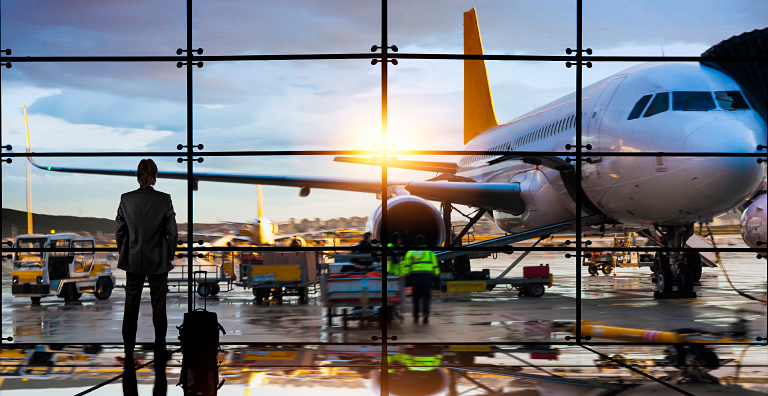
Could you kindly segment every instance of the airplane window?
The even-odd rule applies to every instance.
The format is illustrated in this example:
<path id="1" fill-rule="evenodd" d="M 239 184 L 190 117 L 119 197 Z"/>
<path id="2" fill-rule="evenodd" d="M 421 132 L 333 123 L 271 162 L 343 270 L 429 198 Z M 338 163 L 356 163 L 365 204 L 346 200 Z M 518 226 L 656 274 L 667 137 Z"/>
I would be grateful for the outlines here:
<path id="1" fill-rule="evenodd" d="M 712 94 L 709 92 L 683 91 L 673 92 L 673 110 L 678 111 L 705 111 L 715 109 L 715 104 L 712 98 Z"/>
<path id="2" fill-rule="evenodd" d="M 627 119 L 628 120 L 639 118 L 652 96 L 651 94 L 642 97 L 635 105 Z"/>
<path id="3" fill-rule="evenodd" d="M 725 110 L 733 110 L 750 109 L 747 103 L 739 91 L 715 91 L 715 97 L 720 107 Z"/>
<path id="4" fill-rule="evenodd" d="M 669 108 L 669 93 L 667 92 L 656 94 L 656 95 L 646 111 L 643 117 L 648 117 L 667 111 Z"/>

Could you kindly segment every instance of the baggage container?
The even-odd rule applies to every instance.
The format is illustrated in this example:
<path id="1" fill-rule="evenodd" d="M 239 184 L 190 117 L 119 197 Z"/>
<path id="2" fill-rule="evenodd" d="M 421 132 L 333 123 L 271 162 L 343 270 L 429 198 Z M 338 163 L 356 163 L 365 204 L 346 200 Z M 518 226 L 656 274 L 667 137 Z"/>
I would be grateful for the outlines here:
<path id="1" fill-rule="evenodd" d="M 549 267 L 548 265 L 540 265 L 538 266 L 527 266 L 523 267 L 523 278 L 548 278 L 550 274 Z"/>

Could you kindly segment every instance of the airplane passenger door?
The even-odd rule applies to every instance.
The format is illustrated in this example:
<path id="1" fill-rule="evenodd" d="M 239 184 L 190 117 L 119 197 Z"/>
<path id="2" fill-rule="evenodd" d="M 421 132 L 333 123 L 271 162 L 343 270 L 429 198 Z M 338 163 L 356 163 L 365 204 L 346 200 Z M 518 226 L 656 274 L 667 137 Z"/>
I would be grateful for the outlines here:
<path id="1" fill-rule="evenodd" d="M 591 144 L 594 151 L 606 151 L 610 146 L 605 144 L 608 142 L 601 136 L 601 128 L 605 112 L 613 97 L 617 89 L 626 77 L 621 76 L 609 82 L 607 86 L 603 89 L 589 116 L 589 120 L 586 137 L 584 144 Z M 592 157 L 593 163 L 602 161 L 600 156 Z"/>

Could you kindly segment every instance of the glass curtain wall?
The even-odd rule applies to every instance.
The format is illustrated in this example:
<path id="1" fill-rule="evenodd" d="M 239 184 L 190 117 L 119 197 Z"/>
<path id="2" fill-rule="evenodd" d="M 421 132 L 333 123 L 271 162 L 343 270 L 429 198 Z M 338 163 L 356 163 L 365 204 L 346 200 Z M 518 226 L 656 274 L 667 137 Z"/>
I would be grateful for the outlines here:
<path id="1" fill-rule="evenodd" d="M 764 391 L 766 323 L 765 222 L 766 138 L 764 72 L 765 4 L 756 1 L 733 4 L 659 4 L 659 8 L 576 0 L 552 4 L 479 2 L 334 2 L 322 5 L 296 0 L 271 4 L 189 1 L 185 5 L 164 2 L 63 5 L 48 1 L 33 11 L 27 3 L 3 2 L 0 23 L 2 126 L 2 350 L 30 357 L 40 348 L 57 356 L 45 376 L 64 374 L 68 352 L 89 355 L 93 367 L 105 367 L 120 347 L 126 273 L 118 269 L 113 220 L 122 193 L 136 189 L 135 168 L 141 158 L 153 158 L 159 169 L 156 189 L 171 194 L 180 234 L 168 283 L 168 344 L 175 344 L 184 313 L 200 307 L 216 312 L 227 333 L 221 336 L 229 378 L 250 387 L 284 384 L 288 370 L 320 383 L 333 371 L 362 393 L 404 394 L 403 383 L 427 394 L 467 391 L 548 392 L 549 380 L 568 378 L 571 387 L 586 386 L 572 378 L 584 370 L 595 386 L 623 393 L 623 380 L 640 387 L 667 387 L 684 394 L 696 393 L 689 383 L 715 388 L 732 385 Z M 138 343 L 150 346 L 154 338 L 147 291 L 138 324 Z M 43 370 L 22 359 L 8 370 Z M 714 372 L 734 361 L 741 363 L 735 374 Z M 620 380 L 606 379 L 605 370 L 621 370 Z M 533 365 L 535 359 L 560 360 L 558 364 Z M 702 20 L 715 27 L 702 32 Z"/>

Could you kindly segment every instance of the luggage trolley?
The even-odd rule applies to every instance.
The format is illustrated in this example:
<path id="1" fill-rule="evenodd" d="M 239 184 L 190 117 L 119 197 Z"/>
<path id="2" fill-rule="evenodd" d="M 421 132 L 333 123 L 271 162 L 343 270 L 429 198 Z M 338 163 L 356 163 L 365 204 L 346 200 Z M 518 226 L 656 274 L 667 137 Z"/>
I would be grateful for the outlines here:
<path id="1" fill-rule="evenodd" d="M 362 273 L 324 274 L 322 278 L 321 287 L 322 302 L 327 309 L 327 315 L 328 327 L 332 326 L 333 317 L 341 317 L 343 329 L 347 330 L 349 320 L 359 320 L 361 325 L 367 320 L 381 322 L 385 320 L 389 325 L 396 315 L 396 308 L 403 304 L 404 298 L 404 281 L 402 277 L 394 276 L 385 276 L 382 283 L 382 276 L 380 272 Z M 385 305 L 389 307 L 386 319 L 382 317 L 382 308 Z M 382 286 L 385 282 L 386 292 L 386 301 L 382 302 Z M 335 312 L 338 307 L 343 307 L 341 314 Z M 349 312 L 346 307 L 354 309 Z"/>

